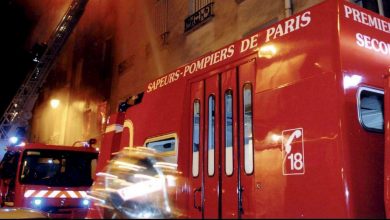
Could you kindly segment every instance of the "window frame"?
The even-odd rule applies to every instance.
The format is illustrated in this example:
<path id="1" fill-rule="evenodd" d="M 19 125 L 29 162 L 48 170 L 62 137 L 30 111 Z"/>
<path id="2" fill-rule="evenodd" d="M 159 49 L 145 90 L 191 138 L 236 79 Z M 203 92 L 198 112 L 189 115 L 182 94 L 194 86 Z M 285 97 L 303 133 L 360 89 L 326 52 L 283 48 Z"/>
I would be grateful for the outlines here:
<path id="1" fill-rule="evenodd" d="M 384 96 L 384 90 L 382 89 L 371 87 L 366 86 L 362 86 L 358 88 L 356 96 L 357 102 L 357 112 L 359 124 L 361 125 L 363 129 L 369 132 L 380 133 L 384 133 L 384 128 L 382 129 L 378 129 L 367 127 L 364 123 L 361 112 L 361 95 L 363 91 L 367 91 L 373 93 L 380 94 Z M 383 118 L 385 113 L 383 110 Z M 382 103 L 383 105 L 385 104 L 383 103 Z M 384 122 L 384 117 L 383 120 Z"/>
<path id="2" fill-rule="evenodd" d="M 202 118 L 201 111 L 201 100 L 199 99 L 194 99 L 192 103 L 192 114 L 191 112 L 192 118 L 192 125 L 191 123 L 192 129 L 191 140 L 192 140 L 191 144 L 192 162 L 191 164 L 192 168 L 192 176 L 194 177 L 198 177 L 201 169 L 200 168 L 200 161 L 201 153 L 200 155 L 201 148 L 200 144 L 201 140 L 201 116 Z M 198 152 L 197 159 L 197 163 L 195 167 L 194 164 L 194 158 L 195 154 L 194 147 L 194 143 L 195 125 L 195 104 L 198 104 L 199 124 L 198 122 L 198 145 L 199 143 L 197 154 Z M 196 171 L 195 169 L 196 167 Z"/>
<path id="3" fill-rule="evenodd" d="M 160 153 L 164 156 L 172 156 L 173 153 L 176 158 L 176 165 L 178 162 L 178 143 L 179 141 L 177 133 L 168 133 L 170 134 L 165 134 L 148 138 L 145 140 L 143 146 L 147 147 L 148 148 L 154 149 L 155 148 L 148 147 L 147 144 L 154 142 L 163 141 L 169 139 L 174 138 L 175 142 L 174 149 L 175 147 L 174 151 L 162 152 L 158 152 Z"/>
<path id="4" fill-rule="evenodd" d="M 225 156 L 225 167 L 224 171 L 227 176 L 232 176 L 234 173 L 234 122 L 234 96 L 233 89 L 229 88 L 225 90 L 224 95 L 224 116 L 223 114 L 224 120 L 223 128 L 224 130 L 224 147 L 223 145 Z M 230 106 L 231 110 L 232 122 L 231 128 L 232 128 L 231 132 L 229 133 L 231 136 L 231 157 L 232 161 L 228 161 L 228 157 L 227 150 L 228 146 L 227 145 L 227 125 L 228 127 L 227 120 L 227 96 L 231 95 L 231 101 Z M 231 173 L 227 173 L 230 172 L 230 167 L 231 169 Z M 229 171 L 228 168 L 228 164 L 229 166 Z M 227 93 L 231 92 L 230 93 L 230 94 Z"/>
<path id="5" fill-rule="evenodd" d="M 215 125 L 216 119 L 215 115 L 216 109 L 216 97 L 214 94 L 210 94 L 208 97 L 207 102 L 208 100 L 208 107 L 207 112 L 208 122 L 207 126 L 208 130 L 207 135 L 207 172 L 208 176 L 212 177 L 215 173 L 215 158 L 216 138 L 216 123 Z M 214 151 L 212 157 L 213 155 L 212 166 L 212 172 L 210 172 L 210 130 L 211 126 L 213 130 L 213 149 Z M 210 125 L 211 120 L 210 119 L 210 101 L 211 97 L 213 101 L 214 121 L 213 119 L 214 124 Z"/>
<path id="6" fill-rule="evenodd" d="M 244 171 L 246 175 L 250 175 L 254 173 L 254 143 L 253 138 L 254 140 L 253 123 L 253 84 L 249 82 L 248 83 L 244 83 L 242 87 L 242 97 L 243 103 L 242 101 L 243 107 L 243 116 L 243 122 L 242 120 L 243 126 L 243 135 L 244 159 Z M 245 121 L 245 115 L 246 111 L 245 107 L 245 90 L 249 88 L 250 94 L 250 101 L 251 121 L 251 138 L 252 142 L 250 147 L 251 147 L 251 157 L 251 168 L 248 172 L 247 169 L 247 160 L 245 152 L 247 151 L 245 141 L 246 135 L 245 128 L 246 130 Z"/>

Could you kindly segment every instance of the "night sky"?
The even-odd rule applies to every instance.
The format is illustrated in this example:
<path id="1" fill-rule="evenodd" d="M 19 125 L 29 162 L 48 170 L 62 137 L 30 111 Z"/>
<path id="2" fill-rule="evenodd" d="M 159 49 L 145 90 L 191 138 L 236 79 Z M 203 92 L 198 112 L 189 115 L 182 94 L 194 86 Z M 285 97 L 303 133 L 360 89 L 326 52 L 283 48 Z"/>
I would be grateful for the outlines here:
<path id="1" fill-rule="evenodd" d="M 2 52 L 0 61 L 1 69 L 1 76 L 3 77 L 0 81 L 2 84 L 0 87 L 0 114 L 2 115 L 23 81 L 27 73 L 33 70 L 34 64 L 32 61 L 32 56 L 27 44 L 27 40 L 34 24 L 33 17 L 28 15 L 28 14 L 24 8 L 14 0 L 0 0 L 0 19 L 2 31 L 1 32 L 1 52 Z"/>

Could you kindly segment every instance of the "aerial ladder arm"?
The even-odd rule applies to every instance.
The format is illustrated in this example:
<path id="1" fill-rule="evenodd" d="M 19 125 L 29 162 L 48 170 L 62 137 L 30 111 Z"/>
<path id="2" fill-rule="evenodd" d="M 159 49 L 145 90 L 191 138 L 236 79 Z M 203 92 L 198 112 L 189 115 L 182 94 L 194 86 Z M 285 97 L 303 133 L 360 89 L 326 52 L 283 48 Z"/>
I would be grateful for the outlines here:
<path id="1" fill-rule="evenodd" d="M 88 2 L 88 0 L 73 0 L 70 6 L 61 20 L 51 35 L 47 43 L 47 47 L 32 72 L 29 73 L 6 109 L 0 121 L 0 147 L 5 146 L 8 142 L 8 138 L 14 135 L 19 128 L 27 129 L 29 121 L 32 115 L 32 111 L 41 89 L 46 80 L 56 58 L 81 17 Z"/>

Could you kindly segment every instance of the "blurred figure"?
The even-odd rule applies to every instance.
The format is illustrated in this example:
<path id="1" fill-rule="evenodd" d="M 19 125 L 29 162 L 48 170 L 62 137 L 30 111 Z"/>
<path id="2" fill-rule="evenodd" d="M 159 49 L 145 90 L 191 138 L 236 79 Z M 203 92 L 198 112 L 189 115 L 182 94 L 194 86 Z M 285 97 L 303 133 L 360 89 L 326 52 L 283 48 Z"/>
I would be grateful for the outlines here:
<path id="1" fill-rule="evenodd" d="M 170 198 L 175 198 L 176 183 L 179 177 L 177 170 L 177 165 L 164 161 L 164 157 L 157 153 L 153 149 L 142 147 L 135 148 L 125 148 L 118 153 L 108 164 L 102 172 L 98 173 L 96 179 L 89 195 L 98 211 L 100 217 L 105 218 L 177 218 L 181 216 L 179 212 L 173 207 Z"/>

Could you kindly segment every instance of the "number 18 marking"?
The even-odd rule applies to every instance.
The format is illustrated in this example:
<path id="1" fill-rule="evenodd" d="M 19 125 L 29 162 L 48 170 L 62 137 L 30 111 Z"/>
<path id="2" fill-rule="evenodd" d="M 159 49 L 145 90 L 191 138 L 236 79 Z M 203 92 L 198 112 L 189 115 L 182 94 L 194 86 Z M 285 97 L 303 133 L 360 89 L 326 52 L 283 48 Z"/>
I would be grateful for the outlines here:
<path id="1" fill-rule="evenodd" d="M 291 170 L 302 170 L 303 168 L 303 155 L 300 153 L 296 153 L 294 154 L 290 154 L 290 156 L 286 157 L 290 160 L 290 164 Z"/>
<path id="2" fill-rule="evenodd" d="M 295 129 L 291 129 L 282 131 L 282 147 L 283 169 L 283 175 L 300 175 L 304 174 L 305 170 L 304 157 L 303 128 L 297 128 Z"/>

